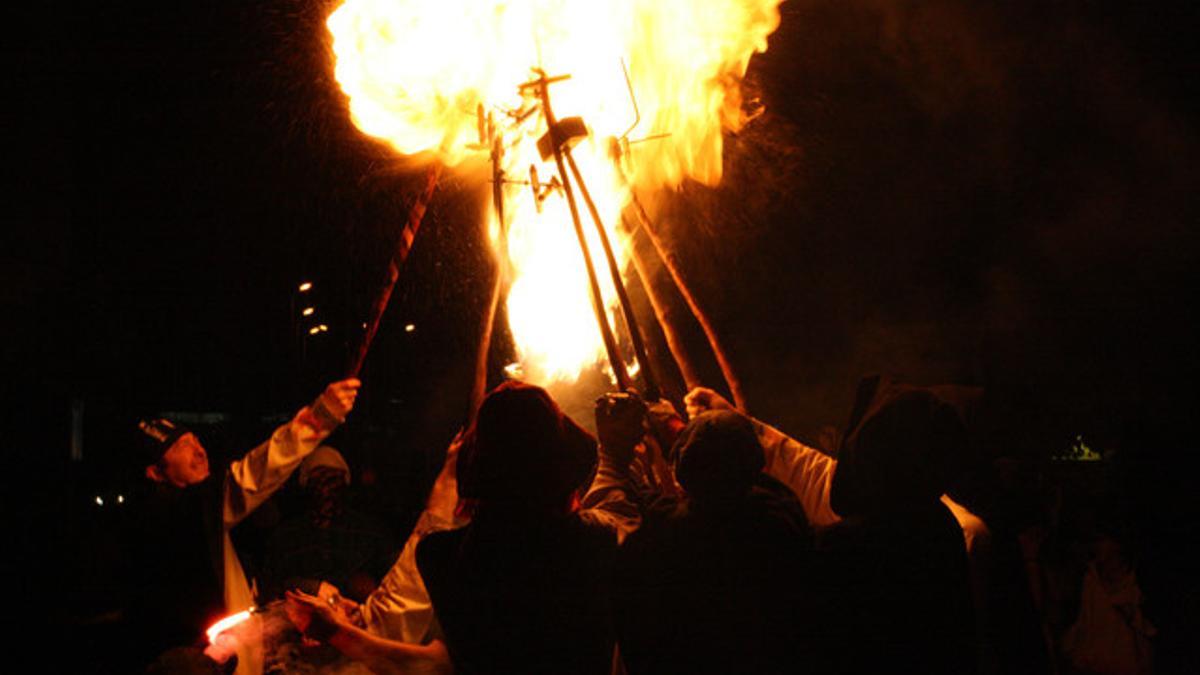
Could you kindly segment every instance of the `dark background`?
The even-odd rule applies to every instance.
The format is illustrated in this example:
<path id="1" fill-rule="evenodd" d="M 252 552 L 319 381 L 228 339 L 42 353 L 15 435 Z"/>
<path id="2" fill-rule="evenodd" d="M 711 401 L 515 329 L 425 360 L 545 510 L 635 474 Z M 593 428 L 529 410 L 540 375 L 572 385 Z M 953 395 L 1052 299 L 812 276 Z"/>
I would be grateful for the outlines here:
<path id="1" fill-rule="evenodd" d="M 1062 451 L 1078 433 L 1104 451 L 1138 428 L 1182 432 L 1192 416 L 1196 365 L 1191 272 L 1196 263 L 1196 61 L 1191 55 L 1197 9 L 1183 2 L 1143 9 L 1120 2 L 792 0 L 766 54 L 754 57 L 747 84 L 768 111 L 726 146 L 726 180 L 716 191 L 687 185 L 662 209 L 661 222 L 692 286 L 712 317 L 745 384 L 752 413 L 808 440 L 843 422 L 857 377 L 878 371 L 914 381 L 983 384 L 1002 412 L 1004 453 L 1044 455 Z M 6 39 L 4 266 L 3 301 L 9 452 L 17 458 L 28 539 L 18 543 L 34 562 L 54 548 L 39 536 L 130 479 L 123 448 L 136 415 L 176 411 L 221 413 L 206 440 L 217 456 L 246 449 L 340 372 L 422 174 L 353 129 L 332 74 L 324 25 L 328 2 L 120 3 L 81 13 L 60 6 L 19 10 Z M 381 501 L 401 530 L 444 446 L 464 415 L 479 322 L 489 282 L 478 215 L 486 198 L 483 178 L 461 173 L 442 180 L 365 371 L 363 399 L 343 443 L 353 466 L 375 472 Z M 330 331 L 310 339 L 297 316 L 301 280 L 313 280 L 318 316 Z M 69 461 L 71 406 L 83 402 L 83 460 Z"/>

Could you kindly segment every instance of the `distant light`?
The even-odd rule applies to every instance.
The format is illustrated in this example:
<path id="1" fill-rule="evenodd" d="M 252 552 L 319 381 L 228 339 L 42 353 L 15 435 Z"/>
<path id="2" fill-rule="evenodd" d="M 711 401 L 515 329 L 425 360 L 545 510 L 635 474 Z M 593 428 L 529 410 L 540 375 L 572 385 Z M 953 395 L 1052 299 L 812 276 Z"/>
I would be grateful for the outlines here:
<path id="1" fill-rule="evenodd" d="M 407 324 L 404 328 L 405 332 L 411 333 L 415 331 L 415 327 L 416 328 L 414 324 Z"/>
<path id="2" fill-rule="evenodd" d="M 300 284 L 298 288 L 299 292 L 306 292 L 312 289 L 313 285 L 312 282 L 306 281 Z"/>
<path id="3" fill-rule="evenodd" d="M 103 506 L 104 502 L 101 496 L 97 495 L 94 499 L 94 502 L 99 506 Z"/>
<path id="4" fill-rule="evenodd" d="M 310 328 L 308 332 L 311 335 L 315 335 L 319 333 L 320 332 L 320 328 L 316 326 L 315 326 L 311 328 Z"/>
<path id="5" fill-rule="evenodd" d="M 123 495 L 117 495 L 117 496 L 116 500 L 118 504 L 123 504 L 125 500 L 124 499 Z"/>
<path id="6" fill-rule="evenodd" d="M 305 307 L 302 311 L 302 316 L 311 316 L 315 312 L 315 308 L 310 306 L 311 307 Z"/>
<path id="7" fill-rule="evenodd" d="M 327 332 L 329 327 L 325 324 L 321 324 L 316 327 L 320 332 Z"/>
<path id="8" fill-rule="evenodd" d="M 362 322 L 361 326 L 364 330 L 366 329 L 368 325 L 366 322 Z"/>

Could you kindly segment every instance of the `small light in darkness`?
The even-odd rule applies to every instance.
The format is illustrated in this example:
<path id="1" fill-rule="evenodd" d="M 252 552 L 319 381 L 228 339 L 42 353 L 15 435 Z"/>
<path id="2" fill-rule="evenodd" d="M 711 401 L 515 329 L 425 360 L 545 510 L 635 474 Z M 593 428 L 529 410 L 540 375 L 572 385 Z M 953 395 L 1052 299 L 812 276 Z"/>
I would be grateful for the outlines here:
<path id="1" fill-rule="evenodd" d="M 302 316 L 311 316 L 315 312 L 315 308 L 310 306 L 311 307 L 305 307 L 302 311 Z"/>
<path id="2" fill-rule="evenodd" d="M 306 292 L 312 289 L 313 285 L 312 282 L 305 281 L 300 284 L 298 288 L 299 292 Z"/>
<path id="3" fill-rule="evenodd" d="M 315 335 L 320 332 L 320 328 L 315 326 L 311 328 L 308 331 L 310 335 Z"/>
<path id="4" fill-rule="evenodd" d="M 103 498 L 98 495 L 94 498 L 94 502 L 99 506 L 103 506 L 104 504 Z"/>
<path id="5" fill-rule="evenodd" d="M 404 328 L 405 332 L 411 333 L 415 331 L 415 324 L 406 324 Z"/>

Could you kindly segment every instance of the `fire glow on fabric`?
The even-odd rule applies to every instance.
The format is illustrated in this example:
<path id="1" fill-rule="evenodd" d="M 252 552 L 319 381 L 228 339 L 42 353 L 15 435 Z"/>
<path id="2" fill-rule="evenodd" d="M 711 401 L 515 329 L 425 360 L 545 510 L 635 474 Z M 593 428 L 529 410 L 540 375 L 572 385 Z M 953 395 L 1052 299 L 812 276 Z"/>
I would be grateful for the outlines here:
<path id="1" fill-rule="evenodd" d="M 737 131 L 747 121 L 739 87 L 753 53 L 766 51 L 768 37 L 779 24 L 778 0 L 346 0 L 326 21 L 333 38 L 336 78 L 349 100 L 353 121 L 364 133 L 384 140 L 403 155 L 423 155 L 452 167 L 471 161 L 487 161 L 496 137 L 503 149 L 503 225 L 492 208 L 487 229 L 498 256 L 509 263 L 508 317 L 524 378 L 540 384 L 573 380 L 605 354 L 591 306 L 582 257 L 563 190 L 544 189 L 557 172 L 553 158 L 544 161 L 535 146 L 548 129 L 534 90 L 519 88 L 541 69 L 548 77 L 569 76 L 549 86 L 556 117 L 581 116 L 590 133 L 572 150 L 623 269 L 627 261 L 629 244 L 617 223 L 634 190 L 644 202 L 688 179 L 712 186 L 721 180 L 723 130 Z M 596 269 L 606 269 L 595 227 L 583 214 Z M 599 275 L 610 320 L 617 302 L 610 278 Z"/>

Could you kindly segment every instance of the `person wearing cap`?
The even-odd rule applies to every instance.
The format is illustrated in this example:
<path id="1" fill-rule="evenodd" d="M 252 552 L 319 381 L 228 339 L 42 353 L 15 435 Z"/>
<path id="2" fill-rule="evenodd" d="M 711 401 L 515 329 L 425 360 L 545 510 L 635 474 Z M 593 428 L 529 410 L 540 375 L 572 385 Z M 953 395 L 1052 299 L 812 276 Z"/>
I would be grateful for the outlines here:
<path id="1" fill-rule="evenodd" d="M 270 438 L 215 474 L 210 469 L 207 453 L 197 436 L 185 427 L 166 419 L 142 420 L 138 425 L 139 443 L 137 461 L 148 483 L 140 498 L 130 539 L 130 625 L 149 658 L 169 647 L 198 642 L 207 626 L 223 615 L 248 609 L 255 602 L 229 535 L 231 528 L 266 501 L 314 449 L 341 423 L 350 412 L 361 383 L 353 378 L 330 384 L 318 398 L 273 432 Z M 255 672 L 262 668 L 255 655 L 244 649 L 239 650 L 238 673 Z"/>

